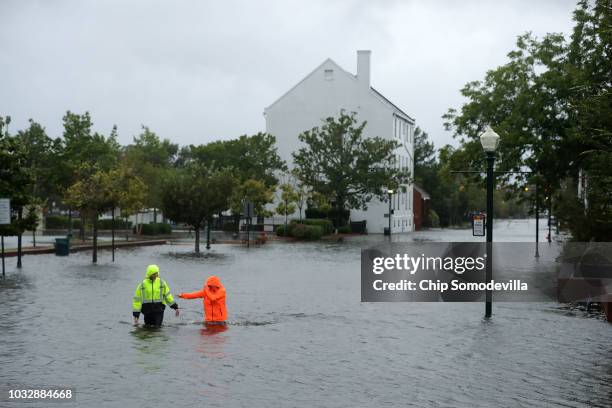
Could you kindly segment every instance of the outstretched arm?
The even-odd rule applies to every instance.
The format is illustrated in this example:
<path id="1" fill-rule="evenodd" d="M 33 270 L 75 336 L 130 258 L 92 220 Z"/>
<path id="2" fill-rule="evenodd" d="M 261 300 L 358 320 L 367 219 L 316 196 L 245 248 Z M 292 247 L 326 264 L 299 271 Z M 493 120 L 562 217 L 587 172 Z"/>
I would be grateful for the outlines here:
<path id="1" fill-rule="evenodd" d="M 200 298 L 204 297 L 204 292 L 203 290 L 199 290 L 199 291 L 184 293 L 179 294 L 178 296 L 183 299 L 193 299 Z"/>

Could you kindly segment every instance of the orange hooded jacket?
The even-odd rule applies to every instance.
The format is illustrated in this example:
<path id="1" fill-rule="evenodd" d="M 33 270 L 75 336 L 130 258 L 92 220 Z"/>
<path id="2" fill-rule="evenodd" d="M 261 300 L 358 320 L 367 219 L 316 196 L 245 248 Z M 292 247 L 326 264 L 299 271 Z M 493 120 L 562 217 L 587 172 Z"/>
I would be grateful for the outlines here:
<path id="1" fill-rule="evenodd" d="M 226 291 L 219 278 L 215 276 L 210 276 L 201 290 L 194 292 L 179 294 L 179 297 L 185 299 L 190 299 L 203 298 L 203 304 L 205 315 L 205 321 L 210 322 L 221 322 L 227 320 L 226 297 Z M 209 288 L 213 286 L 213 290 Z"/>

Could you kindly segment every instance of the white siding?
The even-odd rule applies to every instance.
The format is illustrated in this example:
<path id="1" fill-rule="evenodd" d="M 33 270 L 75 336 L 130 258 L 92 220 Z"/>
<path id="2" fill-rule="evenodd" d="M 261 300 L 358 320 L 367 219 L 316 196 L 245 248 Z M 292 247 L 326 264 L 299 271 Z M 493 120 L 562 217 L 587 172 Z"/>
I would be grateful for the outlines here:
<path id="1" fill-rule="evenodd" d="M 298 139 L 298 135 L 305 130 L 321 125 L 324 118 L 331 116 L 337 117 L 342 109 L 348 112 L 356 112 L 358 121 L 368 120 L 363 134 L 367 137 L 377 136 L 397 140 L 404 144 L 395 151 L 398 160 L 397 166 L 408 167 L 412 175 L 412 149 L 411 136 L 413 124 L 408 122 L 394 107 L 380 98 L 370 87 L 366 87 L 353 75 L 346 72 L 333 61 L 328 59 L 281 98 L 265 109 L 266 131 L 276 137 L 279 154 L 292 168 L 293 164 L 292 153 L 300 148 L 301 143 Z M 384 227 L 388 226 L 388 219 L 383 216 L 388 210 L 388 202 L 373 200 L 365 211 L 351 210 L 351 221 L 367 220 L 368 233 L 382 233 Z M 395 212 L 392 218 L 393 232 L 412 231 L 412 205 L 409 199 L 412 195 L 412 185 L 405 186 L 406 192 L 393 195 Z M 369 78 L 369 68 L 367 72 Z"/>

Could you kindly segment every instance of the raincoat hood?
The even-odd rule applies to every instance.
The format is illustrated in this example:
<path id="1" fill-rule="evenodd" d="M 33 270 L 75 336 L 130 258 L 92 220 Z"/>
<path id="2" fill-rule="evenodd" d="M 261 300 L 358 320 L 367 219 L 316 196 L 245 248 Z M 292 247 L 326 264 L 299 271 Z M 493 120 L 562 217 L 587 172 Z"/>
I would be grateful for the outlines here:
<path id="1" fill-rule="evenodd" d="M 222 288 L 224 291 L 224 288 L 219 278 L 218 277 L 213 275 L 208 278 L 204 286 L 204 289 L 207 289 L 209 285 L 218 287 L 221 291 Z"/>
<path id="2" fill-rule="evenodd" d="M 151 278 L 149 277 L 155 273 L 158 273 L 159 275 L 159 267 L 156 265 L 152 264 L 147 267 L 146 274 L 146 278 Z"/>

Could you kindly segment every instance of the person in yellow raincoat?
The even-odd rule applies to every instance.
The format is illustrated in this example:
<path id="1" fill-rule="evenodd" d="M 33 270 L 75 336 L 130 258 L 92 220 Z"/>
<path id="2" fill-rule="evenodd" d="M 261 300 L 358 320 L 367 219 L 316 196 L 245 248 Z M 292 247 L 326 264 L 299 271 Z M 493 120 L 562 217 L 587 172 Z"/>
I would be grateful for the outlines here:
<path id="1" fill-rule="evenodd" d="M 159 267 L 156 265 L 148 265 L 146 272 L 146 277 L 137 287 L 134 294 L 132 307 L 134 320 L 136 326 L 141 312 L 144 316 L 144 324 L 156 327 L 161 326 L 166 305 L 175 310 L 175 315 L 179 316 L 178 305 L 175 303 L 169 287 L 167 283 L 159 277 Z"/>

